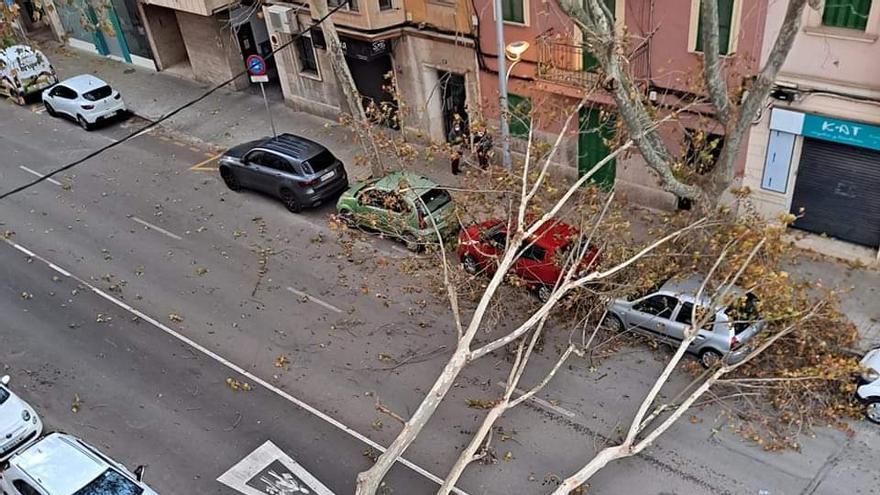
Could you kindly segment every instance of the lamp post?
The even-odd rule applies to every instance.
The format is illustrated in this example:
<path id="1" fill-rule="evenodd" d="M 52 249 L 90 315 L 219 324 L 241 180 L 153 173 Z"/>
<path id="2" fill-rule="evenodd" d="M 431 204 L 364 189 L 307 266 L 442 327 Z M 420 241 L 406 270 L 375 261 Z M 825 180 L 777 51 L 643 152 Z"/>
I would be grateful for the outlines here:
<path id="1" fill-rule="evenodd" d="M 522 54 L 531 46 L 525 41 L 516 41 L 504 46 L 503 29 L 503 21 L 501 11 L 500 0 L 496 0 L 496 26 L 498 38 L 498 49 L 499 53 L 498 60 L 499 89 L 500 99 L 500 124 L 502 151 L 502 163 L 504 168 L 510 170 L 512 166 L 510 152 L 510 139 L 508 115 L 508 101 L 507 82 L 516 64 L 522 60 Z M 505 69 L 507 58 L 511 61 L 510 67 Z M 500 56 L 502 50 L 506 56 Z"/>

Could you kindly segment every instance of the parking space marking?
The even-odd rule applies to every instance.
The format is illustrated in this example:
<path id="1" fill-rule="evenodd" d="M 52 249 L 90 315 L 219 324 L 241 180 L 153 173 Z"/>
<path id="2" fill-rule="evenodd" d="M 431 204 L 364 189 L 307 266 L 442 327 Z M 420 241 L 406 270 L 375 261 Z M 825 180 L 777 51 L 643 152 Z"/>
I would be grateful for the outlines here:
<path id="1" fill-rule="evenodd" d="M 154 230 L 163 234 L 171 238 L 178 240 L 182 240 L 183 238 L 169 231 L 145 221 L 132 215 L 131 219 L 136 222 L 150 229 Z"/>
<path id="2" fill-rule="evenodd" d="M 19 166 L 19 168 L 38 177 L 42 178 L 46 176 L 42 174 L 29 168 L 24 166 Z M 62 183 L 56 180 L 51 178 L 47 178 L 46 181 L 56 185 L 58 186 L 62 186 Z"/>
<path id="3" fill-rule="evenodd" d="M 44 105 L 39 104 L 35 104 L 30 108 L 32 112 L 37 114 L 41 114 L 46 112 L 46 109 Z"/>
<path id="4" fill-rule="evenodd" d="M 300 297 L 320 305 L 328 309 L 337 313 L 342 313 L 344 311 L 333 305 L 308 294 L 308 293 L 298 290 L 292 287 L 287 287 L 287 290 Z"/>
<path id="5" fill-rule="evenodd" d="M 220 476 L 217 481 L 245 495 L 264 495 L 295 494 L 334 495 L 333 492 L 293 459 L 270 441 L 268 440 Z"/>
<path id="6" fill-rule="evenodd" d="M 209 158 L 198 163 L 189 168 L 194 171 L 213 172 L 219 170 L 218 161 L 219 157 L 223 154 L 219 153 L 214 155 Z"/>
<path id="7" fill-rule="evenodd" d="M 254 374 L 141 311 L 100 289 L 81 277 L 70 274 L 70 278 L 112 304 L 137 317 L 202 354 L 240 375 L 283 398 L 305 411 L 313 415 L 367 445 L 380 452 L 385 452 L 386 448 L 336 419 Z M 402 456 L 396 461 L 437 484 L 441 486 L 444 480 Z M 47 259 L 33 253 L 17 243 L 5 237 L 0 237 L 0 241 L 22 252 L 29 253 L 35 259 L 47 265 L 53 264 Z M 453 492 L 457 495 L 468 495 L 468 493 L 458 488 L 453 488 Z"/>
<path id="8" fill-rule="evenodd" d="M 576 414 L 561 407 L 555 405 L 545 400 L 535 396 L 532 396 L 529 401 L 533 402 L 542 408 L 569 418 L 575 418 Z M 517 395 L 520 396 L 527 393 L 519 388 L 513 389 Z M 503 389 L 506 389 L 506 383 L 502 382 L 497 382 L 497 385 Z"/>

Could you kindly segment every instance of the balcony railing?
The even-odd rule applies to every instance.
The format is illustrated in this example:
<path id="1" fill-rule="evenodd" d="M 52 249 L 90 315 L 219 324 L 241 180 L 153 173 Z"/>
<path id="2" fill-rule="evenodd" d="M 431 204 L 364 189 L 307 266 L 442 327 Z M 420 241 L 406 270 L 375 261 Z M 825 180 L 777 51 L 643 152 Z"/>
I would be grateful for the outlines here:
<path id="1" fill-rule="evenodd" d="M 589 53 L 585 54 L 585 49 L 582 44 L 548 38 L 538 39 L 538 77 L 543 80 L 551 82 L 584 89 L 591 89 L 602 83 L 603 77 Z M 647 79 L 649 70 L 648 61 L 648 46 L 646 42 L 635 49 L 629 57 L 628 71 L 635 80 Z"/>

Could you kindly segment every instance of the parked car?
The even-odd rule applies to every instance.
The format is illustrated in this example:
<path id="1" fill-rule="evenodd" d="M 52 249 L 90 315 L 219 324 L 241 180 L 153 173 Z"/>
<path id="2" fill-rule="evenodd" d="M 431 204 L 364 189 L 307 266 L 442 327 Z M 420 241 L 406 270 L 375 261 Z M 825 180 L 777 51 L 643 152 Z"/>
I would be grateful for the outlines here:
<path id="1" fill-rule="evenodd" d="M 33 408 L 7 388 L 11 378 L 7 374 L 0 379 L 0 464 L 17 452 L 25 448 L 38 439 L 42 432 L 43 428 L 42 422 Z"/>
<path id="2" fill-rule="evenodd" d="M 864 369 L 859 378 L 858 387 L 856 391 L 857 397 L 862 401 L 865 406 L 865 415 L 868 420 L 876 424 L 880 424 L 880 347 L 877 347 L 867 353 L 863 358 L 860 363 Z"/>
<path id="3" fill-rule="evenodd" d="M 577 229 L 563 222 L 545 222 L 535 234 L 525 241 L 520 254 L 511 267 L 509 271 L 524 280 L 532 292 L 543 302 L 549 298 L 553 288 L 564 275 L 565 266 L 572 247 L 576 246 L 579 233 Z M 466 227 L 459 235 L 458 256 L 464 270 L 471 274 L 486 273 L 491 274 L 495 272 L 498 261 L 506 249 L 508 237 L 508 226 L 500 220 L 494 219 Z M 581 262 L 580 270 L 587 269 L 596 259 L 599 251 L 594 247 L 589 247 Z"/>
<path id="4" fill-rule="evenodd" d="M 24 105 L 27 97 L 57 83 L 58 79 L 54 68 L 42 52 L 26 45 L 15 45 L 5 48 L 0 48 L 0 95 L 8 96 L 20 105 Z"/>
<path id="5" fill-rule="evenodd" d="M 634 300 L 615 299 L 610 306 L 606 322 L 611 329 L 618 331 L 630 330 L 640 332 L 676 346 L 683 340 L 685 331 L 691 324 L 695 304 L 697 309 L 710 307 L 712 303 L 708 294 L 703 294 L 699 302 L 695 298 L 703 282 L 703 277 L 695 275 L 685 278 L 674 278 L 666 282 L 656 291 Z M 738 288 L 734 288 L 735 302 L 725 307 L 718 305 L 712 307 L 712 313 L 707 324 L 699 330 L 697 337 L 689 347 L 688 352 L 697 355 L 703 367 L 710 367 L 727 354 L 729 362 L 735 362 L 746 355 L 742 345 L 764 327 L 764 322 L 760 321 L 755 309 L 756 300 L 754 296 Z"/>
<path id="6" fill-rule="evenodd" d="M 452 213 L 454 208 L 450 193 L 429 179 L 409 172 L 395 172 L 380 178 L 356 184 L 343 194 L 337 202 L 337 210 L 340 219 L 350 226 L 361 226 L 393 237 L 401 241 L 412 251 L 417 251 L 427 244 L 438 242 L 433 223 L 439 230 L 443 239 L 447 238 L 457 232 L 457 224 Z"/>
<path id="7" fill-rule="evenodd" d="M 51 433 L 10 459 L 6 468 L 0 475 L 0 492 L 11 495 L 158 495 L 143 482 L 144 467 L 140 467 L 133 473 L 83 441 L 75 437 L 60 433 Z"/>
<path id="8" fill-rule="evenodd" d="M 124 115 L 127 110 L 120 93 L 111 87 L 104 81 L 94 76 L 86 74 L 77 76 L 67 79 L 44 91 L 42 95 L 42 99 L 47 112 L 51 116 L 68 118 L 76 122 L 85 130 L 91 130 L 95 124 Z"/>
<path id="9" fill-rule="evenodd" d="M 281 134 L 276 137 L 259 139 L 241 144 L 226 151 L 219 160 L 220 176 L 231 190 L 251 189 L 281 199 L 290 212 L 299 213 L 303 208 L 317 206 L 334 197 L 348 186 L 348 178 L 343 163 L 321 144 L 293 134 Z"/>

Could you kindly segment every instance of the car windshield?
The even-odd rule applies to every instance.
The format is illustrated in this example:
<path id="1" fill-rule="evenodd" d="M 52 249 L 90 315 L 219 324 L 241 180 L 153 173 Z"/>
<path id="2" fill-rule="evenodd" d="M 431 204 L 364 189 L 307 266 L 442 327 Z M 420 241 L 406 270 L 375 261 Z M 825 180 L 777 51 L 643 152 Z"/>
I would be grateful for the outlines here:
<path id="1" fill-rule="evenodd" d="M 111 468 L 106 470 L 102 474 L 85 486 L 73 494 L 75 495 L 141 495 L 144 490 L 136 484 L 117 471 Z"/>
<path id="2" fill-rule="evenodd" d="M 109 97 L 113 91 L 110 86 L 106 85 L 100 87 L 93 90 L 87 92 L 82 95 L 86 100 L 93 101 L 97 101 Z"/>
<path id="3" fill-rule="evenodd" d="M 10 394 L 5 388 L 1 387 L 0 388 L 0 405 L 1 405 L 6 402 L 7 399 L 9 398 Z"/>
<path id="4" fill-rule="evenodd" d="M 308 160 L 306 162 L 313 172 L 317 173 L 330 167 L 337 161 L 329 150 L 324 150 Z"/>
<path id="5" fill-rule="evenodd" d="M 444 189 L 434 188 L 422 194 L 420 203 L 424 203 L 430 212 L 435 212 L 450 202 L 451 198 L 448 192 Z"/>

